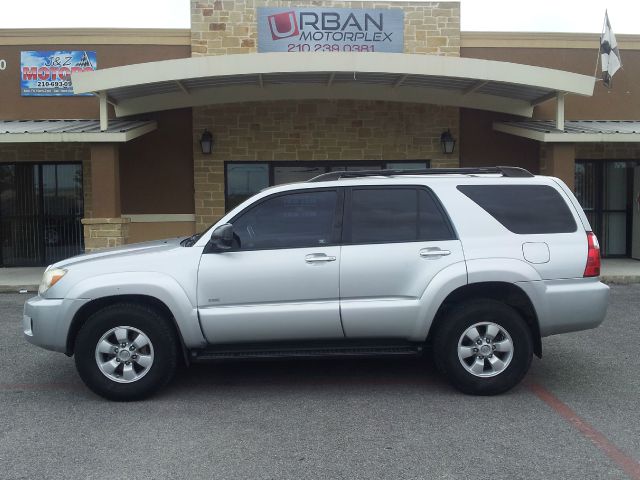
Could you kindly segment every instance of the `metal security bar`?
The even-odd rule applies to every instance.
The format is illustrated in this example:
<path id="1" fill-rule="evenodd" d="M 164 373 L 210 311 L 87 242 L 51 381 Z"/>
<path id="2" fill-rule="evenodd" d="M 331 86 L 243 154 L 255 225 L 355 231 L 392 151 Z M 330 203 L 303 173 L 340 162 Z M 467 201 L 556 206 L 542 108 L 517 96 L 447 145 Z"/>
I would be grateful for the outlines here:
<path id="1" fill-rule="evenodd" d="M 53 263 L 61 259 L 79 254 L 83 251 L 83 233 L 80 221 L 84 214 L 81 164 L 75 163 L 36 164 L 30 163 L 0 164 L 0 262 L 2 266 L 39 266 Z"/>

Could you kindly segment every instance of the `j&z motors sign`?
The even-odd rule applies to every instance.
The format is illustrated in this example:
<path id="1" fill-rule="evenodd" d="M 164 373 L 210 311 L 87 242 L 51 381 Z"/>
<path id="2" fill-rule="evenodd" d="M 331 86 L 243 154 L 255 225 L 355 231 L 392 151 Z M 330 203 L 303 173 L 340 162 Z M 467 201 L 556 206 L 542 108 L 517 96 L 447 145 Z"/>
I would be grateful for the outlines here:
<path id="1" fill-rule="evenodd" d="M 404 12 L 398 9 L 280 8 L 258 7 L 258 52 L 383 52 L 402 53 L 404 40 Z"/>
<path id="2" fill-rule="evenodd" d="M 71 79 L 71 74 L 75 72 L 96 70 L 97 66 L 96 51 L 22 51 L 20 71 L 21 81 L 21 96 L 74 96 Z"/>

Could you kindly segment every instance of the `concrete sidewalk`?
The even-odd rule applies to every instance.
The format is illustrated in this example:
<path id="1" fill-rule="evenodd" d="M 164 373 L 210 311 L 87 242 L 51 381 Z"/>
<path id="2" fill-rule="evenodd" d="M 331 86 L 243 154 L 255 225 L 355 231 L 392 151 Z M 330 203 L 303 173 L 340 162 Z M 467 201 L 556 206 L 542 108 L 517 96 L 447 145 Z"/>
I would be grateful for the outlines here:
<path id="1" fill-rule="evenodd" d="M 44 271 L 44 267 L 22 267 L 20 268 L 0 268 L 0 293 L 16 293 L 26 289 L 28 293 L 37 292 L 42 275 Z M 640 283 L 640 261 L 626 258 L 624 259 L 606 259 L 602 261 L 601 278 L 602 281 L 609 284 L 623 284 Z"/>

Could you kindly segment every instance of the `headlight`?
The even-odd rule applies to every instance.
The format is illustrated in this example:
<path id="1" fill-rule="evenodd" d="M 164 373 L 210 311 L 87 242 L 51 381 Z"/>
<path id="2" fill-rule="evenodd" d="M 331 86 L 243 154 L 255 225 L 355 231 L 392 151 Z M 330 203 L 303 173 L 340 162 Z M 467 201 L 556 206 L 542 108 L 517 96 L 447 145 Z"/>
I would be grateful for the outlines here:
<path id="1" fill-rule="evenodd" d="M 67 270 L 61 269 L 48 269 L 44 272 L 42 280 L 39 287 L 39 294 L 42 294 L 59 281 L 67 272 Z"/>

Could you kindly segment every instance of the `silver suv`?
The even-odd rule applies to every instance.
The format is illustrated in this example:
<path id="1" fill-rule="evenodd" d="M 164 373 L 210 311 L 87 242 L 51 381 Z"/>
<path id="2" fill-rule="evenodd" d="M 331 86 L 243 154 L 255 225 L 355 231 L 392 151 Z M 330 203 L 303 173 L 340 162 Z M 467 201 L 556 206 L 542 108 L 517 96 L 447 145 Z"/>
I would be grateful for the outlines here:
<path id="1" fill-rule="evenodd" d="M 144 243 L 69 258 L 47 268 L 38 295 L 25 303 L 23 325 L 28 342 L 73 356 L 81 378 L 95 393 L 116 401 L 145 398 L 171 380 L 177 364 L 221 359 L 379 355 L 419 355 L 428 350 L 445 377 L 462 392 L 484 395 L 502 393 L 517 384 L 526 374 L 534 354 L 541 356 L 541 337 L 597 327 L 606 315 L 609 287 L 599 282 L 600 259 L 598 242 L 577 200 L 564 183 L 553 177 L 534 176 L 516 167 L 474 169 L 338 172 L 324 174 L 309 181 L 270 188 L 245 201 L 202 234 L 187 238 Z"/>

